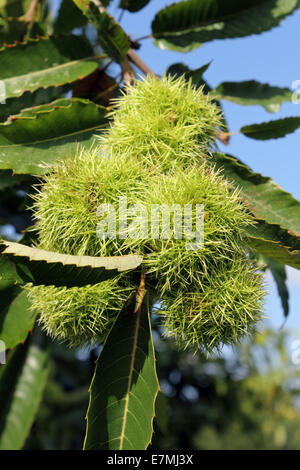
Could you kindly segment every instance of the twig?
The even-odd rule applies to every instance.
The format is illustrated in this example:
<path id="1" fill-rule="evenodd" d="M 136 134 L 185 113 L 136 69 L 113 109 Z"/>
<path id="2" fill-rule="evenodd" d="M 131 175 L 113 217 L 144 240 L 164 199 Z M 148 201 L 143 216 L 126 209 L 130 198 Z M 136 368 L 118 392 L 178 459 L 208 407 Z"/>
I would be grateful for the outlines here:
<path id="1" fill-rule="evenodd" d="M 132 48 L 128 52 L 126 57 L 121 64 L 122 71 L 123 75 L 123 79 L 126 84 L 132 84 L 134 80 L 135 76 L 133 71 L 129 63 L 128 59 L 142 71 L 143 73 L 155 76 L 156 75 L 140 58 L 134 51 Z M 106 8 L 102 4 L 100 0 L 91 0 L 97 7 L 101 13 L 107 13 Z"/>
<path id="2" fill-rule="evenodd" d="M 136 39 L 134 40 L 137 42 L 147 39 L 149 39 L 153 36 L 150 34 L 143 36 Z"/>
<path id="3" fill-rule="evenodd" d="M 145 280 L 146 276 L 144 272 L 141 274 L 141 278 L 139 286 L 137 293 L 137 298 L 136 307 L 134 311 L 134 313 L 139 313 L 141 309 L 145 293 Z"/>
<path id="4" fill-rule="evenodd" d="M 224 145 L 228 146 L 229 144 L 229 137 L 231 137 L 227 134 L 229 133 L 221 132 L 220 133 L 216 135 L 216 139 L 217 139 L 223 143 Z"/>
<path id="5" fill-rule="evenodd" d="M 118 23 L 120 23 L 122 19 L 125 12 L 125 9 L 122 9 L 119 16 L 118 21 Z"/>
<path id="6" fill-rule="evenodd" d="M 124 81 L 127 85 L 129 85 L 133 84 L 135 77 L 134 73 L 131 67 L 127 58 L 126 56 L 121 64 L 120 63 L 122 70 L 122 77 Z"/>
<path id="7" fill-rule="evenodd" d="M 27 26 L 28 27 L 33 21 L 34 14 L 39 1 L 40 0 L 32 0 L 28 10 L 25 15 L 24 18 L 24 20 Z"/>
<path id="8" fill-rule="evenodd" d="M 97 94 L 96 99 L 97 101 L 100 98 L 104 97 L 109 93 L 111 92 L 121 84 L 122 80 L 119 80 L 119 81 L 115 83 L 111 86 L 103 91 Z"/>
<path id="9" fill-rule="evenodd" d="M 127 54 L 129 58 L 130 61 L 135 65 L 144 73 L 149 75 L 156 76 L 156 75 L 142 60 L 135 52 L 134 50 L 130 49 Z"/>
<path id="10" fill-rule="evenodd" d="M 91 0 L 98 8 L 101 13 L 106 13 L 106 8 L 104 7 L 103 6 L 100 0 Z"/>
<path id="11" fill-rule="evenodd" d="M 240 133 L 240 131 L 236 131 L 232 132 L 221 132 L 215 136 L 220 141 L 225 145 L 229 145 L 229 140 L 230 136 L 235 135 Z"/>

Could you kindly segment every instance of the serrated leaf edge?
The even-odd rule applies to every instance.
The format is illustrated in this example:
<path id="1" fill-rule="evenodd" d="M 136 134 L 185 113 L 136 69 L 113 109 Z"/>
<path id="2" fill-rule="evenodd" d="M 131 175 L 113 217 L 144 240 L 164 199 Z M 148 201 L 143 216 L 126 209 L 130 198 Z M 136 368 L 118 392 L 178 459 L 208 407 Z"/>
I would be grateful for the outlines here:
<path id="1" fill-rule="evenodd" d="M 65 266 L 69 266 L 97 268 L 104 268 L 107 270 L 111 270 L 116 269 L 120 272 L 137 268 L 142 263 L 143 259 L 140 255 L 129 255 L 110 257 L 101 257 L 81 256 L 67 255 L 34 248 L 19 243 L 2 240 L 0 243 L 0 250 L 1 254 L 9 254 L 18 257 L 24 257 L 29 259 L 29 261 L 43 261 L 49 264 L 54 264 L 59 263 Z M 127 261 L 129 263 L 124 269 L 121 265 Z M 52 261 L 50 257 L 54 258 Z"/>

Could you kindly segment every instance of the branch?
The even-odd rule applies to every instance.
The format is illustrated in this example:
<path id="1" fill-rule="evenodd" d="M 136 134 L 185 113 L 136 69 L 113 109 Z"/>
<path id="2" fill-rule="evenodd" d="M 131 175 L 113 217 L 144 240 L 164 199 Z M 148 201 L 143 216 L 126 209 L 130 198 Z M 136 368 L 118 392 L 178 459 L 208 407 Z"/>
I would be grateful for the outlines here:
<path id="1" fill-rule="evenodd" d="M 107 13 L 105 6 L 104 8 L 100 0 L 91 0 L 98 8 L 101 13 Z"/>
<path id="2" fill-rule="evenodd" d="M 156 75 L 142 60 L 135 52 L 133 49 L 130 49 L 127 54 L 129 58 L 129 60 L 133 63 L 144 73 L 150 75 L 156 76 Z"/>
<path id="3" fill-rule="evenodd" d="M 28 10 L 25 15 L 24 18 L 25 24 L 26 22 L 27 27 L 33 22 L 34 14 L 39 1 L 40 0 L 32 0 Z"/>
<path id="4" fill-rule="evenodd" d="M 216 139 L 217 139 L 222 142 L 225 146 L 229 145 L 229 140 L 230 136 L 235 135 L 240 133 L 240 131 L 235 131 L 233 132 L 221 132 L 216 135 Z"/>
<path id="5" fill-rule="evenodd" d="M 134 73 L 131 67 L 127 58 L 126 56 L 121 64 L 120 63 L 122 70 L 122 78 L 126 84 L 130 85 L 133 84 L 135 77 Z"/>
<path id="6" fill-rule="evenodd" d="M 145 280 L 146 276 L 145 273 L 141 273 L 141 278 L 139 286 L 137 293 L 137 298 L 136 307 L 134 311 L 134 313 L 139 313 L 141 309 L 142 305 L 142 304 L 146 290 L 145 287 Z"/>
<path id="7" fill-rule="evenodd" d="M 133 49 L 130 49 L 127 54 L 127 56 L 121 64 L 123 79 L 126 84 L 132 84 L 134 80 L 135 76 L 133 71 L 129 63 L 128 59 L 142 71 L 143 73 L 151 75 L 156 76 L 156 75 L 140 58 L 134 51 Z M 107 13 L 106 8 L 102 4 L 100 0 L 91 0 L 97 7 L 101 13 Z"/>

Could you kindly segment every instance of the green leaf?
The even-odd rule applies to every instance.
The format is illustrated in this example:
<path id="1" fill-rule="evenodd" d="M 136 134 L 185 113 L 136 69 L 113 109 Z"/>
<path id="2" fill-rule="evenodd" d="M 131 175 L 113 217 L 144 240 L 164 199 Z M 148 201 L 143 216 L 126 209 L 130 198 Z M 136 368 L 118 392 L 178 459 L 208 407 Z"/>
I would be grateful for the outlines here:
<path id="1" fill-rule="evenodd" d="M 36 246 L 38 243 L 38 234 L 36 230 L 34 229 L 36 228 L 35 225 L 33 225 L 24 230 L 20 239 L 18 242 L 24 245 L 31 246 Z"/>
<path id="2" fill-rule="evenodd" d="M 29 331 L 32 329 L 35 321 L 36 314 L 30 308 L 30 303 L 25 292 L 21 290 L 20 292 L 5 309 L 0 312 L 0 340 L 4 341 L 7 349 L 15 347 L 18 344 L 25 341 Z M 0 294 L 6 296 L 6 292 Z"/>
<path id="3" fill-rule="evenodd" d="M 292 250 L 288 247 L 280 244 L 277 240 L 272 240 L 262 237 L 257 237 L 253 236 L 249 238 L 249 247 L 260 254 L 278 261 L 283 264 L 286 264 L 296 269 L 300 270 L 300 250 Z"/>
<path id="4" fill-rule="evenodd" d="M 190 72 L 190 70 L 188 66 L 187 66 L 183 63 L 175 63 L 168 67 L 167 71 L 167 75 L 174 76 L 181 76 L 189 72 Z"/>
<path id="5" fill-rule="evenodd" d="M 31 282 L 37 285 L 48 285 L 74 287 L 75 286 L 83 286 L 89 284 L 95 284 L 115 276 L 120 272 L 137 268 L 142 263 L 142 258 L 137 255 L 131 255 L 108 257 L 72 256 L 47 251 L 12 242 L 2 241 L 0 248 L 0 280 L 7 281 L 14 281 L 14 283 L 22 285 Z"/>
<path id="6" fill-rule="evenodd" d="M 7 364 L 0 369 L 0 450 L 20 450 L 23 446 L 32 424 L 40 403 L 46 383 L 49 371 L 48 352 L 46 348 L 42 346 L 33 338 L 24 345 L 20 345 L 13 351 L 9 354 Z"/>
<path id="7" fill-rule="evenodd" d="M 82 12 L 75 4 L 72 0 L 62 0 L 58 14 L 54 23 L 54 33 L 69 33 L 75 28 L 84 27 L 87 23 L 87 18 Z"/>
<path id="8" fill-rule="evenodd" d="M 179 76 L 184 75 L 187 80 L 191 79 L 192 83 L 197 87 L 202 86 L 202 85 L 207 86 L 206 82 L 203 79 L 203 75 L 206 71 L 210 65 L 210 63 L 208 63 L 196 69 L 192 70 L 189 69 L 185 64 L 181 63 L 175 63 L 168 68 L 167 73 L 167 74 L 172 76 L 176 75 Z"/>
<path id="9" fill-rule="evenodd" d="M 146 294 L 143 299 L 142 304 L 137 307 L 134 297 L 121 311 L 106 341 L 98 359 L 90 390 L 90 402 L 87 414 L 87 431 L 84 448 L 88 450 L 141 450 L 146 449 L 150 442 L 153 431 L 153 422 L 155 402 L 159 387 L 155 367 L 155 361 L 149 316 L 148 295 Z"/>
<path id="10" fill-rule="evenodd" d="M 12 98 L 6 99 L 5 105 L 0 105 L 0 122 L 6 121 L 9 117 L 20 113 L 24 109 L 41 105 L 42 104 L 51 102 L 64 96 L 70 87 L 67 85 L 60 87 L 50 87 L 46 89 L 39 89 L 32 93 L 30 92 L 26 92 L 20 97 L 16 98 Z"/>
<path id="11" fill-rule="evenodd" d="M 280 297 L 285 318 L 287 317 L 289 312 L 289 295 L 286 283 L 287 278 L 286 273 L 285 265 L 275 260 L 264 257 L 268 268 L 271 272 L 277 287 L 278 293 Z"/>
<path id="12" fill-rule="evenodd" d="M 266 257 L 271 258 L 300 270 L 300 241 L 298 237 L 289 234 L 287 230 L 282 229 L 278 224 L 270 224 L 262 220 L 257 220 L 255 227 L 247 227 L 246 232 L 247 234 L 249 247 L 260 254 Z"/>
<path id="13" fill-rule="evenodd" d="M 9 17 L 1 18 L 0 16 L 0 47 L 5 46 L 8 44 L 12 44 L 16 41 L 21 41 L 24 35 L 27 30 L 27 26 L 23 18 L 15 18 Z M 33 22 L 30 32 L 30 37 L 40 36 L 44 36 L 47 34 L 46 27 L 43 23 L 39 22 Z"/>
<path id="14" fill-rule="evenodd" d="M 55 101 L 49 105 L 33 109 L 28 112 L 23 111 L 21 115 L 12 117 L 9 121 L 0 125 L 0 169 L 11 169 L 16 173 L 26 173 L 38 175 L 42 175 L 49 171 L 49 166 L 59 159 L 65 158 L 67 153 L 74 153 L 80 142 L 89 148 L 95 141 L 94 133 L 107 124 L 106 111 L 104 107 L 83 99 L 74 98 L 72 99 L 63 99 Z"/>
<path id="15" fill-rule="evenodd" d="M 71 36 L 30 39 L 26 42 L 22 43 L 16 43 L 12 46 L 2 48 L 0 51 L 0 76 L 5 88 L 6 99 L 20 96 L 26 91 L 32 92 L 40 88 L 46 88 L 52 86 L 57 86 L 73 82 L 90 74 L 98 67 L 98 62 L 94 56 L 93 50 L 87 40 L 81 36 L 69 35 Z"/>
<path id="16" fill-rule="evenodd" d="M 244 126 L 239 130 L 246 136 L 258 140 L 262 140 L 275 139 L 283 137 L 288 134 L 293 132 L 300 127 L 300 117 L 290 117 L 257 124 Z"/>
<path id="17" fill-rule="evenodd" d="M 26 2 L 23 0 L 0 0 L 0 13 L 2 17 L 19 17 L 25 14 L 26 12 Z"/>
<path id="18" fill-rule="evenodd" d="M 45 103 L 38 106 L 32 106 L 27 108 L 21 109 L 20 113 L 14 116 L 11 116 L 11 119 L 8 121 L 14 121 L 20 118 L 34 118 L 38 115 L 45 113 L 46 114 L 51 111 L 55 111 L 59 108 L 64 108 L 69 106 L 73 102 L 77 103 L 78 101 L 81 102 L 90 103 L 89 99 L 84 101 L 80 99 L 71 100 L 64 97 L 49 103 Z"/>
<path id="19" fill-rule="evenodd" d="M 113 18 L 109 14 L 105 12 L 100 13 L 96 6 L 93 4 L 91 4 L 91 10 L 95 19 L 94 24 L 98 32 L 98 38 L 99 44 L 106 53 L 114 60 L 119 63 L 121 63 L 126 55 L 130 48 L 130 42 L 128 37 L 119 24 L 115 22 Z"/>
<path id="20" fill-rule="evenodd" d="M 241 196 L 249 209 L 257 219 L 255 226 L 251 227 L 247 227 L 246 231 L 249 238 L 249 246 L 260 254 L 296 268 L 300 270 L 300 202 L 293 198 L 290 193 L 283 191 L 272 179 L 253 172 L 251 169 L 234 157 L 219 153 L 214 153 L 214 162 L 217 168 L 222 170 L 222 174 L 230 181 L 241 190 Z"/>
<path id="21" fill-rule="evenodd" d="M 229 0 L 225 1 L 219 0 L 186 0 L 168 6 L 157 13 L 152 24 L 152 33 L 154 44 L 163 49 L 170 49 L 185 52 L 198 48 L 203 42 L 219 39 L 242 37 L 254 34 L 258 34 L 271 29 L 279 24 L 281 20 L 294 11 L 300 4 L 300 0 Z"/>
<path id="22" fill-rule="evenodd" d="M 219 100 L 225 100 L 242 105 L 261 105 L 269 112 L 278 112 L 282 103 L 285 102 L 290 102 L 292 97 L 292 92 L 287 88 L 282 88 L 260 83 L 254 80 L 249 81 L 237 82 L 223 82 L 210 92 L 212 96 Z"/>
<path id="23" fill-rule="evenodd" d="M 0 311 L 2 311 L 6 309 L 17 295 L 21 292 L 21 288 L 17 286 L 14 286 L 13 283 L 6 281 L 1 280 L 0 283 L 0 293 L 1 291 L 0 300 Z"/>
<path id="24" fill-rule="evenodd" d="M 119 7 L 120 8 L 125 9 L 131 12 L 136 12 L 140 10 L 146 6 L 150 1 L 151 0 L 120 0 Z"/>
<path id="25" fill-rule="evenodd" d="M 241 194 L 247 206 L 256 218 L 263 219 L 271 224 L 278 224 L 285 229 L 291 234 L 293 233 L 300 237 L 300 202 L 295 199 L 291 194 L 283 190 L 270 178 L 254 172 L 247 166 L 233 156 L 220 153 L 214 153 L 214 160 L 217 168 L 222 168 L 222 174 L 242 190 Z"/>
<path id="26" fill-rule="evenodd" d="M 116 62 L 121 63 L 126 55 L 130 48 L 130 40 L 119 24 L 115 22 L 114 18 L 107 13 L 103 7 L 99 8 L 96 6 L 92 0 L 74 0 L 75 4 L 82 10 L 89 20 L 97 30 L 98 34 L 98 42 L 103 51 Z"/>
<path id="27" fill-rule="evenodd" d="M 155 420 L 156 424 L 160 430 L 163 434 L 166 434 L 168 430 L 169 419 L 168 418 L 168 401 L 166 396 L 160 391 L 159 392 L 156 399 L 155 406 Z"/>
<path id="28" fill-rule="evenodd" d="M 0 17 L 0 47 L 5 43 L 7 44 L 12 43 L 17 40 L 19 40 L 24 33 L 26 27 L 25 22 L 16 18 L 6 18 Z"/>

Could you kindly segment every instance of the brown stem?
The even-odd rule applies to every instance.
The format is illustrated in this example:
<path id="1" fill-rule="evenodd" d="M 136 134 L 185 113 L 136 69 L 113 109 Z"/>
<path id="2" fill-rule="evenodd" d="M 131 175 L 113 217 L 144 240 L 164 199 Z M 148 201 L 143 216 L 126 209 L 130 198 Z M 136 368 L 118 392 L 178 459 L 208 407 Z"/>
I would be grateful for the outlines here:
<path id="1" fill-rule="evenodd" d="M 149 75 L 156 76 L 156 75 L 148 66 L 148 65 L 143 62 L 141 58 L 137 55 L 133 49 L 130 49 L 127 54 L 129 58 L 129 60 L 133 63 L 144 73 Z"/>
<path id="2" fill-rule="evenodd" d="M 120 63 L 122 70 L 122 78 L 126 84 L 130 85 L 133 84 L 135 77 L 134 73 L 131 67 L 127 58 L 126 56 L 121 64 Z"/>
<path id="3" fill-rule="evenodd" d="M 111 86 L 107 88 L 103 91 L 97 94 L 96 99 L 98 100 L 100 98 L 104 97 L 111 92 L 120 85 L 122 80 L 119 80 L 119 81 L 115 83 Z M 109 109 L 108 107 L 107 109 Z"/>
<path id="4" fill-rule="evenodd" d="M 106 11 L 105 6 L 104 8 L 100 0 L 91 0 L 98 8 L 101 13 L 106 13 Z"/>
<path id="5" fill-rule="evenodd" d="M 136 307 L 134 311 L 134 313 L 139 313 L 141 309 L 145 293 L 145 281 L 146 277 L 145 273 L 141 273 L 141 278 L 139 286 L 137 293 Z"/>
<path id="6" fill-rule="evenodd" d="M 230 136 L 241 133 L 239 132 L 241 131 L 236 131 L 232 132 L 221 132 L 216 135 L 216 138 L 222 142 L 223 144 L 227 145 L 229 144 L 229 140 Z"/>
<path id="7" fill-rule="evenodd" d="M 227 134 L 229 133 L 221 132 L 220 133 L 216 135 L 216 139 L 217 139 L 223 143 L 223 144 L 227 146 L 228 144 L 229 146 L 229 137 L 231 137 Z"/>
<path id="8" fill-rule="evenodd" d="M 127 58 L 125 58 L 121 64 L 122 71 L 123 75 L 123 79 L 126 84 L 132 84 L 135 78 L 134 73 L 129 63 L 128 59 L 140 69 L 143 73 L 156 76 L 155 74 L 140 58 L 134 51 L 133 49 L 130 49 L 127 54 Z M 102 4 L 100 0 L 91 0 L 97 7 L 101 13 L 106 13 L 106 8 Z"/>
<path id="9" fill-rule="evenodd" d="M 38 4 L 39 0 L 32 0 L 28 10 L 25 15 L 24 18 L 24 20 L 27 26 L 28 27 L 33 21 L 34 16 L 36 8 Z"/>

